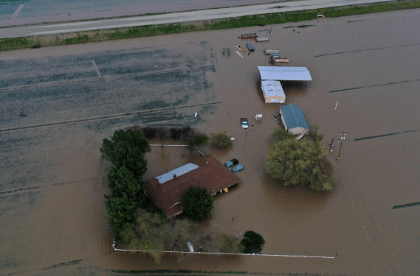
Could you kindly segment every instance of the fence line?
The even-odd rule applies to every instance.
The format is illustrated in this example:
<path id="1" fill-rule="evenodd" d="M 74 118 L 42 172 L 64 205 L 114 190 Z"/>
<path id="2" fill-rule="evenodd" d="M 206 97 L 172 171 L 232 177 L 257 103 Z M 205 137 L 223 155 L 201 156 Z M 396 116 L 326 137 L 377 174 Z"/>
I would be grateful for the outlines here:
<path id="1" fill-rule="evenodd" d="M 299 258 L 314 258 L 331 259 L 335 259 L 336 256 L 327 256 L 305 255 L 297 255 L 275 254 L 258 254 L 252 253 L 254 254 L 238 253 L 233 253 L 211 252 L 196 252 L 180 251 L 176 251 L 154 250 L 138 250 L 120 249 L 115 247 L 115 240 L 112 246 L 113 247 L 115 251 L 134 252 L 156 252 L 171 253 L 192 254 L 213 255 L 225 255 L 246 256 L 252 256 L 273 257 L 278 257 Z"/>
<path id="2" fill-rule="evenodd" d="M 165 146 L 166 147 L 188 147 L 188 145 L 174 145 L 158 144 L 150 144 L 150 146 L 161 147 Z"/>

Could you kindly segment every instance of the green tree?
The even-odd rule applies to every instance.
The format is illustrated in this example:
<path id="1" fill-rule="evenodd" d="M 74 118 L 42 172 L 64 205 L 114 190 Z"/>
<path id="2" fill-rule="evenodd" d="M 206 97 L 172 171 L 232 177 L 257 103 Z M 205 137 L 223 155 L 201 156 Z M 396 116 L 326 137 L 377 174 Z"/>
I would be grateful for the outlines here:
<path id="1" fill-rule="evenodd" d="M 294 139 L 295 137 L 295 136 L 284 129 L 279 127 L 275 127 L 277 128 L 274 128 L 270 136 L 271 136 L 272 140 L 275 142 L 281 141 L 289 139 Z"/>
<path id="2" fill-rule="evenodd" d="M 318 132 L 319 128 L 318 126 L 311 126 L 310 129 L 307 134 L 307 137 L 311 140 L 316 144 L 319 145 L 323 137 L 323 134 L 319 134 Z"/>
<path id="3" fill-rule="evenodd" d="M 199 220 L 203 219 L 208 216 L 213 207 L 213 202 L 214 200 L 212 196 L 207 192 L 206 188 L 193 187 L 189 187 L 182 197 L 182 207 L 185 214 L 190 218 L 194 220 Z"/>
<path id="4" fill-rule="evenodd" d="M 137 198 L 141 189 L 141 185 L 138 182 L 134 177 L 133 173 L 123 166 L 119 168 L 111 168 L 107 175 L 108 181 L 108 185 L 112 192 L 112 196 L 122 196 L 126 195 L 130 198 Z"/>
<path id="5" fill-rule="evenodd" d="M 286 186 L 298 185 L 299 184 L 308 186 L 312 189 L 318 191 L 330 191 L 332 188 L 332 184 L 334 177 L 332 167 L 327 165 L 329 163 L 325 158 L 327 151 L 318 141 L 313 141 L 310 139 L 306 139 L 299 141 L 292 139 L 287 139 L 273 143 L 270 147 L 266 161 L 266 168 L 269 175 L 275 179 L 279 180 Z"/>
<path id="6" fill-rule="evenodd" d="M 244 237 L 241 242 L 242 248 L 242 252 L 245 253 L 252 254 L 250 253 L 255 253 L 260 254 L 264 246 L 265 242 L 261 235 L 253 231 L 246 231 L 244 235 Z"/>
<path id="7" fill-rule="evenodd" d="M 120 231 L 126 227 L 126 224 L 132 223 L 134 212 L 139 205 L 138 198 L 139 192 L 141 187 L 134 177 L 132 172 L 124 167 L 118 168 L 120 169 L 112 168 L 108 174 L 108 185 L 112 192 L 106 203 L 107 207 L 108 207 L 107 212 L 110 217 L 114 232 L 118 237 Z"/>
<path id="8" fill-rule="evenodd" d="M 110 218 L 112 227 L 117 240 L 120 236 L 120 232 L 126 227 L 132 223 L 134 211 L 137 205 L 137 201 L 126 197 L 111 197 L 106 201 L 107 211 Z"/>
<path id="9" fill-rule="evenodd" d="M 227 148 L 231 146 L 232 144 L 232 140 L 231 140 L 229 135 L 228 135 L 227 131 L 223 131 L 215 134 L 211 137 L 213 147 L 214 146 L 220 148 Z"/>
<path id="10" fill-rule="evenodd" d="M 196 134 L 187 142 L 189 143 L 189 147 L 191 150 L 198 146 L 200 146 L 206 144 L 208 140 L 208 136 L 207 136 L 204 134 Z"/>
<path id="11" fill-rule="evenodd" d="M 142 175 L 147 171 L 147 162 L 144 157 L 145 153 L 150 151 L 150 146 L 148 141 L 143 136 L 141 130 L 132 130 L 116 130 L 110 140 L 104 139 L 100 150 L 104 159 L 108 160 L 118 168 L 125 167 L 132 172 L 137 181 L 142 184 L 143 180 Z"/>

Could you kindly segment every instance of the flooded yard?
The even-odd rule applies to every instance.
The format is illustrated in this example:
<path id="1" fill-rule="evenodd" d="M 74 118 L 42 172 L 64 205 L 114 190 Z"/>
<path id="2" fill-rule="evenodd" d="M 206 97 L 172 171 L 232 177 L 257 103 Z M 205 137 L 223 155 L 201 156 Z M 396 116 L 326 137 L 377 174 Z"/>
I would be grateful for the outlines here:
<path id="1" fill-rule="evenodd" d="M 321 19 L 305 23 L 313 26 L 299 28 L 297 23 L 208 32 L 201 32 L 72 46 L 3 52 L 0 57 L 0 170 L 2 177 L 0 187 L 0 274 L 37 275 L 119 275 L 126 271 L 159 270 L 175 274 L 180 270 L 192 270 L 198 275 L 213 271 L 212 275 L 243 273 L 262 275 L 304 274 L 331 275 L 415 275 L 420 273 L 418 228 L 420 224 L 419 206 L 392 209 L 397 205 L 419 202 L 419 132 L 419 39 L 417 35 L 420 11 L 414 10 L 334 19 Z M 202 223 L 202 228 L 210 228 L 219 233 L 241 234 L 250 229 L 262 235 L 267 242 L 262 253 L 301 256 L 297 257 L 273 257 L 255 256 L 237 257 L 189 255 L 182 258 L 167 256 L 158 264 L 142 255 L 113 251 L 112 236 L 105 210 L 104 195 L 109 193 L 105 177 L 109 164 L 101 159 L 99 149 L 104 138 L 109 138 L 115 130 L 135 126 L 191 126 L 208 135 L 225 130 L 235 139 L 230 150 L 216 150 L 208 146 L 200 151 L 214 155 L 221 163 L 236 157 L 246 169 L 237 174 L 242 180 L 237 188 L 216 197 L 211 217 Z M 275 120 L 280 104 L 265 104 L 259 91 L 258 66 L 269 66 L 268 57 L 262 52 L 266 47 L 281 50 L 281 55 L 290 59 L 288 66 L 303 66 L 309 68 L 313 81 L 306 83 L 284 83 L 286 103 L 300 105 L 310 125 L 317 125 L 324 136 L 322 143 L 327 147 L 333 138 L 336 144 L 329 160 L 336 166 L 338 179 L 331 194 L 319 194 L 302 187 L 285 188 L 266 175 L 264 163 L 272 129 L 278 126 Z M 147 155 L 148 167 L 145 179 L 153 177 L 193 160 L 187 148 L 154 147 Z M 253 33 L 270 38 L 268 42 L 253 42 L 256 52 L 240 57 L 236 52 L 235 44 L 245 49 L 246 40 L 237 39 L 241 33 Z M 340 132 L 348 132 L 342 145 L 341 160 L 337 160 Z M 248 130 L 241 129 L 239 118 L 247 117 L 251 125 Z M 222 55 L 223 48 L 230 48 L 231 55 Z M 262 114 L 262 120 L 254 121 L 255 114 Z"/>

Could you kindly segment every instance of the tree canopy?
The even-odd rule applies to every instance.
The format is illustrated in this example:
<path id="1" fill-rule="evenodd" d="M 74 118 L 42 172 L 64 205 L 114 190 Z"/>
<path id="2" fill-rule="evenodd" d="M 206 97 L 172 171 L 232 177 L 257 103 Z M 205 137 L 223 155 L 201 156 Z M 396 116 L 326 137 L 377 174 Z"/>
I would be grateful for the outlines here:
<path id="1" fill-rule="evenodd" d="M 111 196 L 109 196 L 106 202 L 107 208 L 108 206 L 107 212 L 111 219 L 111 223 L 115 233 L 118 237 L 120 231 L 128 224 L 132 222 L 134 213 L 139 204 L 138 199 L 138 194 L 141 187 L 134 177 L 131 171 L 124 167 L 118 168 L 120 169 L 112 168 L 108 174 L 108 185 L 112 192 Z"/>
<path id="2" fill-rule="evenodd" d="M 241 242 L 242 248 L 242 252 L 245 253 L 251 254 L 252 253 L 261 253 L 262 250 L 264 246 L 265 242 L 262 236 L 259 234 L 253 231 L 246 231 L 244 235 L 244 237 Z"/>
<path id="3" fill-rule="evenodd" d="M 189 187 L 182 197 L 182 205 L 184 213 L 190 218 L 194 220 L 199 220 L 203 219 L 208 216 L 213 207 L 214 198 L 207 192 L 206 188 L 193 187 Z"/>
<path id="4" fill-rule="evenodd" d="M 298 141 L 293 138 L 288 138 L 284 135 L 275 135 L 283 138 L 279 139 L 270 146 L 266 161 L 266 168 L 269 175 L 275 179 L 279 180 L 286 186 L 291 186 L 300 184 L 305 185 L 316 191 L 328 191 L 332 190 L 332 183 L 334 178 L 332 166 L 326 158 L 327 149 L 319 144 L 321 136 L 315 133 L 311 135 L 313 138 L 309 137 Z"/>
<path id="5" fill-rule="evenodd" d="M 133 222 L 134 213 L 139 204 L 139 196 L 143 183 L 143 175 L 147 169 L 147 162 L 144 156 L 146 152 L 150 151 L 150 147 L 148 142 L 143 136 L 141 130 L 116 130 L 110 140 L 104 139 L 100 150 L 104 159 L 111 161 L 115 167 L 111 168 L 107 176 L 108 180 L 108 185 L 112 192 L 110 196 L 107 196 L 106 207 L 107 205 L 107 212 L 110 217 L 112 226 L 117 239 L 120 235 L 122 230 Z"/>
<path id="6" fill-rule="evenodd" d="M 231 140 L 229 135 L 228 135 L 227 131 L 223 131 L 215 134 L 211 137 L 213 147 L 214 146 L 220 148 L 227 148 L 231 146 L 232 144 L 232 140 Z"/>
<path id="7" fill-rule="evenodd" d="M 142 183 L 142 177 L 147 169 L 147 162 L 144 156 L 146 152 L 150 152 L 150 146 L 148 141 L 143 136 L 141 130 L 116 130 L 110 140 L 104 139 L 100 150 L 104 159 L 108 160 L 118 168 L 123 167 L 123 166 L 132 172 L 134 176 L 139 183 Z"/>

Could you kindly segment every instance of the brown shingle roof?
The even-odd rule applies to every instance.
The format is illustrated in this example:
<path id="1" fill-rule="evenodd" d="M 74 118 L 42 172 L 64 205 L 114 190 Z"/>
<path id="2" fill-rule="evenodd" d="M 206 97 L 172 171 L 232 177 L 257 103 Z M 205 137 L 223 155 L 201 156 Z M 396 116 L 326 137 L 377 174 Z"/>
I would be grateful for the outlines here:
<path id="1" fill-rule="evenodd" d="M 213 195 L 220 191 L 233 185 L 239 182 L 240 178 L 223 165 L 212 156 L 208 155 L 198 159 L 193 163 L 200 167 L 196 169 L 177 177 L 162 184 L 161 185 L 155 177 L 145 182 L 144 189 L 146 193 L 152 198 L 156 205 L 162 209 L 168 218 L 182 213 L 182 209 L 181 200 L 182 196 L 190 186 L 206 188 L 209 193 Z"/>

